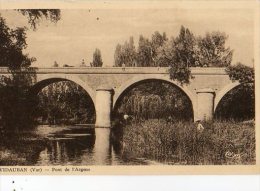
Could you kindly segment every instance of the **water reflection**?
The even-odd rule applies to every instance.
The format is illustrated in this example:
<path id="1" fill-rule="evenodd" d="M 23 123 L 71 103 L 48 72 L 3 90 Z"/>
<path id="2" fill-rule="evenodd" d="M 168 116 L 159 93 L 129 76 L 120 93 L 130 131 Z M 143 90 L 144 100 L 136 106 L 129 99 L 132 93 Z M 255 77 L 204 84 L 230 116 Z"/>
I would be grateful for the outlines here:
<path id="1" fill-rule="evenodd" d="M 58 135 L 62 135 L 65 137 L 50 137 L 46 142 L 46 146 L 44 150 L 40 153 L 39 158 L 37 162 L 38 165 L 51 165 L 49 164 L 56 165 L 82 164 L 84 161 L 80 160 L 84 154 L 87 154 L 88 158 L 85 158 L 86 165 L 90 159 L 89 158 L 93 150 L 95 142 L 95 138 L 94 135 L 90 134 L 79 136 L 81 134 L 75 134 L 76 136 L 65 134 L 60 134 Z"/>
<path id="2" fill-rule="evenodd" d="M 106 164 L 111 164 L 111 148 L 110 135 L 111 131 L 110 128 L 95 128 L 95 143 L 94 148 L 93 157 L 95 161 L 95 164 L 99 165 Z"/>
<path id="3" fill-rule="evenodd" d="M 70 127 L 67 129 L 50 134 L 47 137 L 47 141 L 46 148 L 41 152 L 39 156 L 39 160 L 37 161 L 37 165 L 95 165 L 102 164 L 106 165 L 109 164 L 110 150 L 109 146 L 110 144 L 108 138 L 108 147 L 106 144 L 105 137 L 107 133 L 106 129 L 100 129 L 105 131 L 103 132 L 95 131 L 94 126 L 83 127 L 79 127 Z M 97 133 L 101 133 L 104 140 L 100 140 L 98 135 L 96 136 Z"/>

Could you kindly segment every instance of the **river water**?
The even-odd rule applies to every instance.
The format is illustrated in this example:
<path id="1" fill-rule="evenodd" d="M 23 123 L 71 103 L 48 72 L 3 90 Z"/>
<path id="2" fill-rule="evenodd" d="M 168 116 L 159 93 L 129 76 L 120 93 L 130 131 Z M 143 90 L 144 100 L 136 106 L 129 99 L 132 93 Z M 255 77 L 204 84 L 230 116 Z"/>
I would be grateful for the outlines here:
<path id="1" fill-rule="evenodd" d="M 0 165 L 38 165 L 42 166 L 55 165 L 146 165 L 155 164 L 151 161 L 141 158 L 140 159 L 123 157 L 120 153 L 120 146 L 109 139 L 110 131 L 108 128 L 96 128 L 92 125 L 76 126 L 55 126 L 41 125 L 32 131 L 20 132 L 19 135 L 14 135 L 10 134 L 9 137 L 5 136 L 0 143 L 0 150 L 1 156 L 0 161 Z"/>

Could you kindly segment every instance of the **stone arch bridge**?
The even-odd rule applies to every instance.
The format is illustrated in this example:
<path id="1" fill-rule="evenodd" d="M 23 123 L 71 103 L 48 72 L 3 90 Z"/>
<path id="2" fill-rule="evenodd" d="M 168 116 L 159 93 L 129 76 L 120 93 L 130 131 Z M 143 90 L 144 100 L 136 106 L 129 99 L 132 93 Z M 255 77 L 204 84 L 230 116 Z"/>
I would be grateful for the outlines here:
<path id="1" fill-rule="evenodd" d="M 178 82 L 170 80 L 168 70 L 168 68 L 160 67 L 128 67 L 124 68 L 114 67 L 103 67 L 99 68 L 89 67 L 83 67 L 79 68 L 73 67 L 64 67 L 58 68 L 32 68 L 35 75 L 35 78 L 32 89 L 37 92 L 44 87 L 54 82 L 68 80 L 74 82 L 82 87 L 90 96 L 94 104 L 96 112 L 96 126 L 103 127 L 110 127 L 111 123 L 111 114 L 116 103 L 119 99 L 129 87 L 148 80 L 158 80 L 168 82 L 182 90 L 187 95 L 191 101 L 193 109 L 193 113 L 194 119 L 211 120 L 218 104 L 225 94 L 240 84 L 237 82 L 232 82 L 226 73 L 224 68 L 191 68 L 191 72 L 194 77 L 191 81 L 190 84 L 181 86 Z M 9 75 L 7 68 L 0 68 L 0 74 L 5 75 Z"/>

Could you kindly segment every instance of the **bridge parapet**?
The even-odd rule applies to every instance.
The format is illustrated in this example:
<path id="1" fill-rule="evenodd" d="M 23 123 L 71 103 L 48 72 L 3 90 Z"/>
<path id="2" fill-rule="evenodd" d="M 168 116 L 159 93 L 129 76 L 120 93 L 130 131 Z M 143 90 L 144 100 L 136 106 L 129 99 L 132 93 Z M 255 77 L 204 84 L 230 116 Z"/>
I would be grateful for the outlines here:
<path id="1" fill-rule="evenodd" d="M 136 74 L 165 74 L 169 73 L 168 71 L 169 67 L 45 67 L 38 67 L 40 68 L 34 67 L 30 67 L 32 68 L 32 72 L 41 73 L 39 74 L 46 73 L 58 73 L 79 74 Z M 194 75 L 226 75 L 225 68 L 217 68 L 209 67 L 211 68 L 199 67 L 191 67 L 191 73 Z M 4 74 L 9 72 L 7 67 L 0 67 L 0 74 Z"/>

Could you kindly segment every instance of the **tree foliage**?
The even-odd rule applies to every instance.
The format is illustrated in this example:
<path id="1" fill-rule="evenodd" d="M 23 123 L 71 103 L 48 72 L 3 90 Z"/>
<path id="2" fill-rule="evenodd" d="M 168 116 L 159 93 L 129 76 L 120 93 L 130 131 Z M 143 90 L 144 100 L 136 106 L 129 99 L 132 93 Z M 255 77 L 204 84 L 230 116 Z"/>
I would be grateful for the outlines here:
<path id="1" fill-rule="evenodd" d="M 54 83 L 47 86 L 38 93 L 39 103 L 37 107 L 38 113 L 37 111 L 38 117 L 38 122 L 42 123 L 55 124 L 61 124 L 90 123 L 94 123 L 95 117 L 95 110 L 94 105 L 90 97 L 83 88 L 72 82 L 68 81 L 63 81 Z"/>
<path id="2" fill-rule="evenodd" d="M 196 61 L 195 58 L 196 58 L 195 51 L 195 38 L 193 34 L 188 30 L 190 29 L 185 29 L 182 25 L 179 36 L 175 38 L 173 38 L 161 48 L 157 57 L 157 62 L 159 66 L 170 66 L 169 72 L 170 74 L 170 79 L 175 80 L 176 80 L 182 84 L 185 83 L 189 83 L 189 80 L 191 76 L 190 67 L 195 66 Z"/>
<path id="3" fill-rule="evenodd" d="M 164 34 L 161 34 L 157 31 L 155 31 L 152 35 L 151 39 L 152 51 L 152 57 L 154 61 L 158 53 L 158 49 L 163 46 L 166 41 L 167 43 L 167 39 L 168 40 L 165 32 L 162 33 Z"/>
<path id="4" fill-rule="evenodd" d="M 136 51 L 133 37 L 130 37 L 129 42 L 127 40 L 123 45 L 119 44 L 116 46 L 115 55 L 114 53 L 115 66 L 120 67 L 123 65 L 127 67 L 135 67 L 133 66 L 143 67 L 156 66 L 156 59 L 158 52 L 159 48 L 167 41 L 166 33 L 161 34 L 157 31 L 152 34 L 151 40 L 147 38 L 146 38 L 142 35 L 140 35 L 138 43 L 138 47 Z"/>
<path id="5" fill-rule="evenodd" d="M 139 44 L 138 48 L 137 57 L 138 66 L 143 67 L 147 67 L 151 66 L 153 62 L 152 57 L 152 47 L 151 43 L 148 38 L 143 37 L 145 36 L 140 35 L 139 40 Z"/>
<path id="6" fill-rule="evenodd" d="M 240 63 L 235 64 L 237 65 L 231 65 L 226 68 L 226 72 L 227 72 L 229 76 L 232 81 L 239 81 L 242 85 L 242 83 L 249 84 L 254 84 L 255 78 L 254 69 L 251 67 L 244 65 Z"/>
<path id="7" fill-rule="evenodd" d="M 182 26 L 180 30 L 179 37 L 173 38 L 160 49 L 160 52 L 157 57 L 157 62 L 159 66 L 171 66 L 169 71 L 171 79 L 178 81 L 182 84 L 188 84 L 191 78 L 192 78 L 191 74 L 190 67 L 222 67 L 230 65 L 232 59 L 232 55 L 233 51 L 229 48 L 225 48 L 225 42 L 228 37 L 223 33 L 217 32 L 207 33 L 205 37 L 198 37 L 194 36 L 192 32 L 188 29 Z"/>
<path id="8" fill-rule="evenodd" d="M 254 91 L 252 88 L 248 88 L 248 86 L 239 85 L 230 91 L 222 98 L 217 107 L 214 115 L 216 119 L 224 120 L 228 120 L 232 119 L 236 121 L 241 121 L 254 119 L 255 115 L 255 104 Z"/>
<path id="9" fill-rule="evenodd" d="M 44 18 L 47 20 L 51 20 L 50 21 L 55 23 L 60 20 L 60 10 L 58 9 L 18 9 L 19 12 L 23 15 L 27 17 L 28 21 L 28 22 L 33 29 L 34 30 L 36 30 L 37 26 L 38 25 L 39 25 L 41 20 Z"/>
<path id="10" fill-rule="evenodd" d="M 152 34 L 151 39 L 147 38 L 140 34 L 137 50 L 135 51 L 135 46 L 127 42 L 123 45 L 118 44 L 115 51 L 115 66 L 120 66 L 124 63 L 125 66 L 154 67 L 170 67 L 169 74 L 170 72 L 170 78 L 177 81 L 181 84 L 189 83 L 191 77 L 190 67 L 224 67 L 229 66 L 232 60 L 233 50 L 226 46 L 226 40 L 229 38 L 226 34 L 218 31 L 214 31 L 203 36 L 196 36 L 187 28 L 182 25 L 178 36 L 168 39 L 165 33 L 160 33 L 157 31 Z M 132 47 L 130 49 L 125 47 Z"/>
<path id="11" fill-rule="evenodd" d="M 162 81 L 146 81 L 134 87 L 130 90 L 126 92 L 120 97 L 115 106 L 116 116 L 126 114 L 133 116 L 136 120 L 149 119 L 160 119 L 184 120 L 191 120 L 193 117 L 193 113 L 192 104 L 190 100 L 186 94 L 182 91 L 176 87 L 170 84 L 166 83 Z"/>
<path id="12" fill-rule="evenodd" d="M 0 66 L 6 66 L 12 69 L 16 69 L 20 67 L 26 67 L 30 66 L 32 62 L 36 61 L 36 58 L 32 57 L 30 58 L 28 54 L 24 54 L 24 50 L 27 48 L 26 38 L 26 33 L 27 27 L 18 27 L 14 29 L 8 27 L 4 18 L 0 16 L 0 56 L 1 54 L 0 61 Z M 57 22 L 60 18 L 60 10 L 56 9 L 18 9 L 17 11 L 28 18 L 28 22 L 33 29 L 35 30 L 39 24 L 42 19 L 46 19 L 52 22 Z"/>
<path id="13" fill-rule="evenodd" d="M 10 70 L 11 74 L 10 76 L 1 76 L 0 81 L 1 79 L 0 88 L 0 117 L 1 115 L 0 125 L 1 125 L 8 130 L 17 130 L 20 128 L 25 128 L 30 127 L 34 124 L 35 110 L 35 105 L 37 104 L 37 100 L 35 96 L 31 95 L 30 97 L 30 101 L 28 101 L 29 92 L 32 85 L 35 81 L 35 72 L 30 68 L 20 68 L 22 69 Z"/>
<path id="14" fill-rule="evenodd" d="M 96 67 L 102 67 L 103 63 L 101 55 L 101 51 L 99 49 L 95 49 L 94 53 L 93 54 L 93 61 L 91 62 L 91 66 Z"/>
<path id="15" fill-rule="evenodd" d="M 0 81 L 0 124 L 8 130 L 15 129 L 30 127 L 34 123 L 35 110 L 35 106 L 37 103 L 37 99 L 33 96 L 28 96 L 31 87 L 34 82 L 35 78 L 35 72 L 33 68 L 29 68 L 32 62 L 36 61 L 36 58 L 32 57 L 28 57 L 30 55 L 23 53 L 27 46 L 26 39 L 26 32 L 27 28 L 25 27 L 9 28 L 4 18 L 0 16 L 0 66 L 8 67 L 9 71 L 9 76 L 1 76 Z M 59 10 L 38 10 L 17 10 L 24 15 L 28 15 L 28 21 L 31 25 L 33 29 L 36 29 L 36 23 L 38 23 L 42 17 L 49 19 L 54 22 L 59 20 Z M 30 97 L 30 100 L 27 98 Z"/>
<path id="16" fill-rule="evenodd" d="M 121 66 L 131 67 L 136 66 L 136 52 L 135 48 L 134 41 L 133 37 L 130 37 L 129 42 L 127 41 L 122 45 L 118 44 L 116 47 L 115 54 L 114 52 L 115 66 L 118 67 L 123 67 Z"/>
<path id="17" fill-rule="evenodd" d="M 197 40 L 197 60 L 200 66 L 204 67 L 205 66 L 222 67 L 226 67 L 230 65 L 232 60 L 233 50 L 232 51 L 229 47 L 225 48 L 225 43 L 228 38 L 228 37 L 225 33 L 217 32 L 219 31 L 216 32 L 208 33 L 203 37 L 198 37 Z"/>
<path id="18" fill-rule="evenodd" d="M 156 62 L 156 58 L 159 53 L 160 47 L 162 47 L 167 40 L 166 33 L 161 34 L 157 31 L 156 31 L 152 34 L 151 39 L 152 40 L 147 39 L 141 35 L 140 36 L 139 40 L 139 44 L 137 56 L 138 66 L 153 67 L 159 66 L 158 65 Z"/>
<path id="19" fill-rule="evenodd" d="M 255 117 L 255 99 L 254 70 L 252 67 L 246 66 L 240 63 L 239 63 L 235 65 L 231 65 L 226 68 L 226 71 L 232 81 L 237 81 L 241 84 L 237 87 L 236 87 L 230 91 L 223 97 L 221 101 L 218 105 L 215 114 L 217 119 L 218 118 L 225 119 L 229 119 L 231 118 L 237 120 L 247 120 L 251 119 Z"/>
<path id="20" fill-rule="evenodd" d="M 16 69 L 22 67 L 26 67 L 30 66 L 32 62 L 36 60 L 33 56 L 31 59 L 28 55 L 23 53 L 27 46 L 26 39 L 26 31 L 25 33 L 26 28 L 25 27 L 21 28 L 21 27 L 14 29 L 12 29 L 7 26 L 4 18 L 0 17 L 0 56 L 1 54 L 0 61 L 0 66 L 6 66 L 10 68 L 11 69 Z"/>

